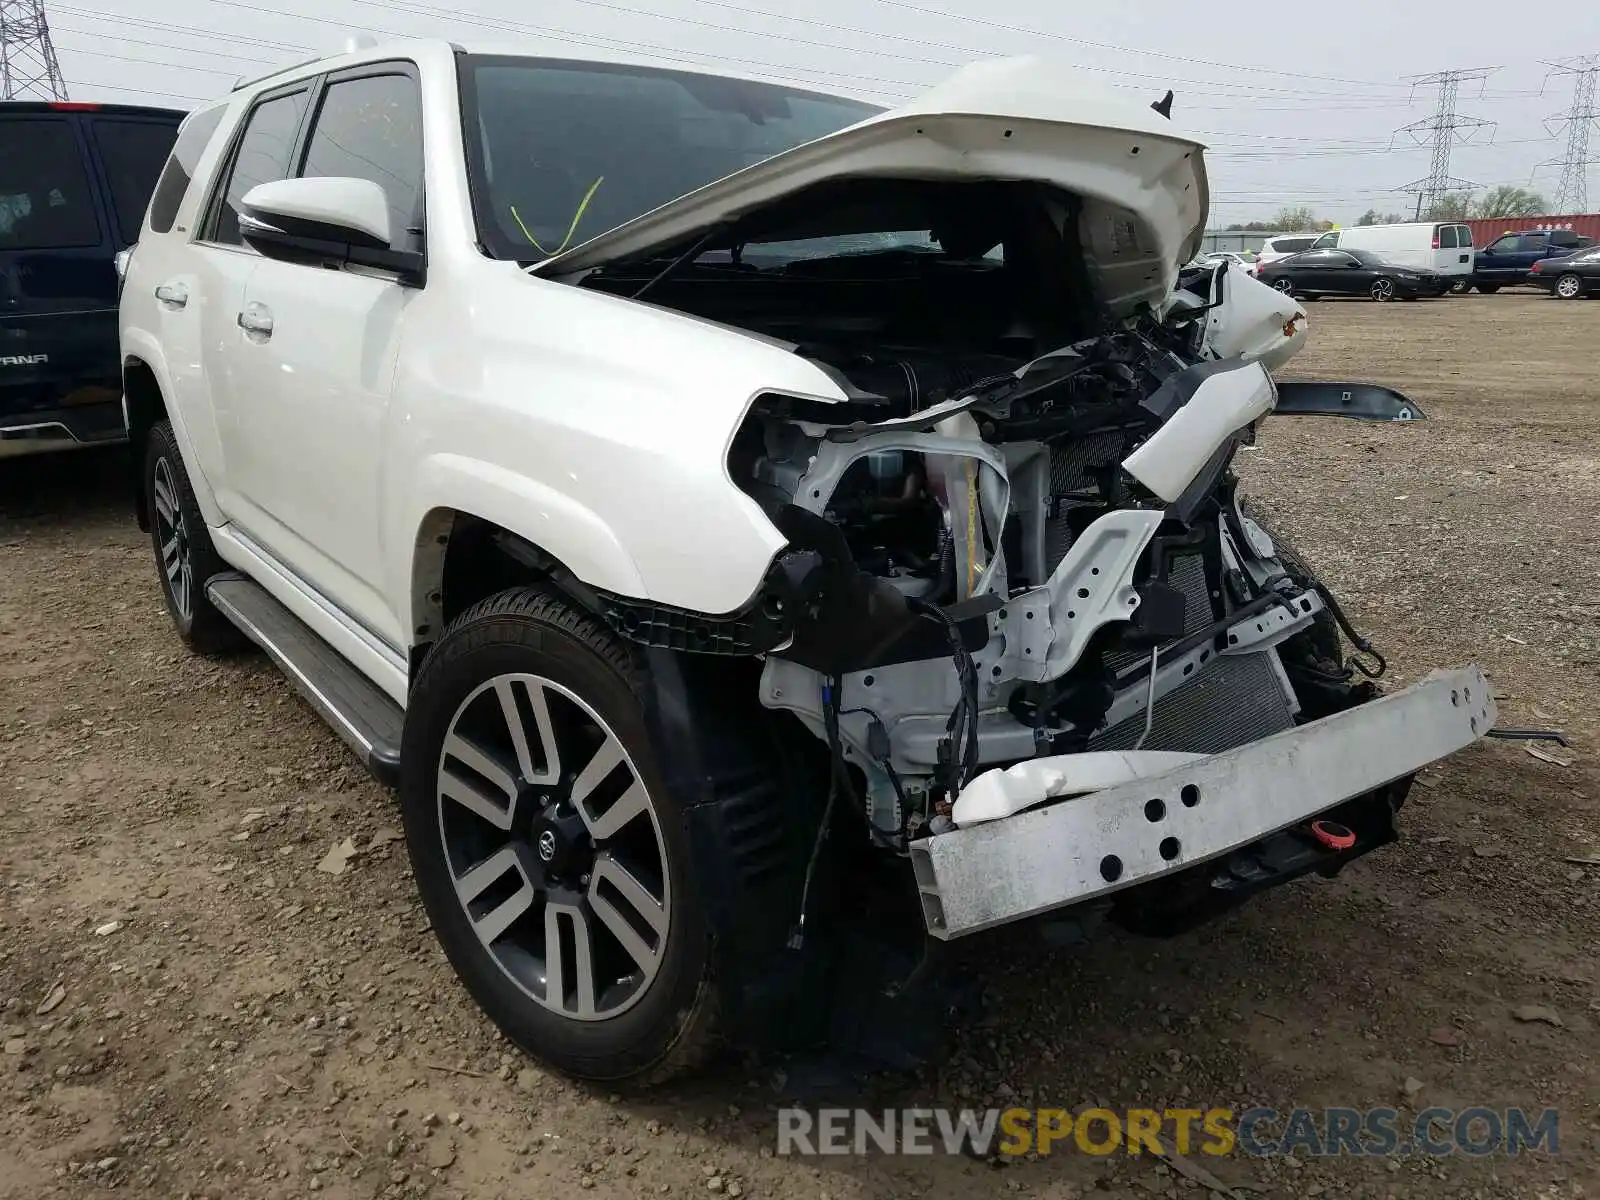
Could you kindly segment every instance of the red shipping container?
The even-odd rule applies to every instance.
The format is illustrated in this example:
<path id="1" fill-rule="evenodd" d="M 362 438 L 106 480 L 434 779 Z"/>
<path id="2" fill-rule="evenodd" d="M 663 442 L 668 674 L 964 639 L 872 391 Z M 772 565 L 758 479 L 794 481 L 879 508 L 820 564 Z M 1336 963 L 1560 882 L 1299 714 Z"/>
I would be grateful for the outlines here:
<path id="1" fill-rule="evenodd" d="M 1516 217 L 1478 219 L 1465 222 L 1472 228 L 1474 247 L 1481 249 L 1504 233 L 1537 230 L 1566 230 L 1600 241 L 1600 214 Z"/>

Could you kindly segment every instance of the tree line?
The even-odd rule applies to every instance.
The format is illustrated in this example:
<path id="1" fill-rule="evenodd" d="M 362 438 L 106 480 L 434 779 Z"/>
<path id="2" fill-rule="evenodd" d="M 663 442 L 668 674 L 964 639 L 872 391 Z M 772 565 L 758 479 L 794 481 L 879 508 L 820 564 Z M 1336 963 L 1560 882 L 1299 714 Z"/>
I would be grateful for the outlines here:
<path id="1" fill-rule="evenodd" d="M 1368 209 L 1355 223 L 1360 226 L 1397 223 L 1418 219 L 1432 221 L 1451 221 L 1543 215 L 1548 211 L 1545 198 L 1539 193 L 1509 185 L 1502 185 L 1489 190 L 1480 197 L 1469 191 L 1451 193 L 1440 197 L 1420 214 L 1420 218 L 1400 212 L 1381 213 L 1375 209 Z M 1325 231 L 1334 227 L 1333 221 L 1318 216 L 1310 206 L 1285 206 L 1270 220 L 1227 225 L 1229 231 L 1252 232 L 1297 231 Z"/>

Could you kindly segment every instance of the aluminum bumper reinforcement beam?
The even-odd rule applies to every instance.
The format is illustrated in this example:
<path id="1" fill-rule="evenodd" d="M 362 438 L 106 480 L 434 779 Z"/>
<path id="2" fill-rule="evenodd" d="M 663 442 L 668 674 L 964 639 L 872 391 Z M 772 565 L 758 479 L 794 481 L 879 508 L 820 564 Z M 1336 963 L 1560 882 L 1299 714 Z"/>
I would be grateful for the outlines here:
<path id="1" fill-rule="evenodd" d="M 1477 666 L 1436 674 L 1401 692 L 1146 779 L 1065 800 L 1002 819 L 919 840 L 909 847 L 929 933 L 939 939 L 950 939 L 1114 892 L 1193 866 L 1300 823 L 1455 752 L 1487 735 L 1498 715 L 1484 674 Z"/>

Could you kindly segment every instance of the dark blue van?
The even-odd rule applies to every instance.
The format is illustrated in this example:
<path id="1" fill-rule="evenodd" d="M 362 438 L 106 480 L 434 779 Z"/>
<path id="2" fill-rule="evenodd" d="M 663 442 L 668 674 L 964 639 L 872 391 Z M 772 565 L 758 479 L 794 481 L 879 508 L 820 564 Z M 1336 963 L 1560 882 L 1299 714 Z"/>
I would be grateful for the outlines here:
<path id="1" fill-rule="evenodd" d="M 0 459 L 17 454 L 120 440 L 123 436 L 117 307 L 118 289 L 117 255 L 136 240 L 151 193 L 171 149 L 184 112 L 138 106 L 0 101 Z"/>

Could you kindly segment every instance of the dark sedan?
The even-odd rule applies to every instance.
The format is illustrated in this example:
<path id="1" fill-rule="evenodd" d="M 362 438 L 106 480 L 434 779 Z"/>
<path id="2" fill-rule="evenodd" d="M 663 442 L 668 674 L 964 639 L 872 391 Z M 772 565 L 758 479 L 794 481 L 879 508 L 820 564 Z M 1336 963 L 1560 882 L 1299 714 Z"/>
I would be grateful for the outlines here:
<path id="1" fill-rule="evenodd" d="M 1600 295 L 1600 248 L 1591 248 L 1567 257 L 1545 259 L 1534 263 L 1527 278 L 1527 283 L 1549 291 L 1558 298 L 1569 299 Z"/>
<path id="2" fill-rule="evenodd" d="M 1298 296 L 1336 295 L 1367 296 L 1378 302 L 1446 294 L 1450 280 L 1431 269 L 1413 268 L 1392 262 L 1371 251 L 1331 249 L 1304 251 L 1267 264 L 1258 271 L 1258 279 L 1286 293 Z"/>

